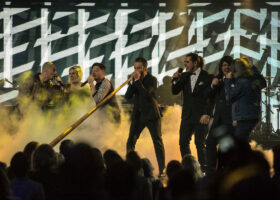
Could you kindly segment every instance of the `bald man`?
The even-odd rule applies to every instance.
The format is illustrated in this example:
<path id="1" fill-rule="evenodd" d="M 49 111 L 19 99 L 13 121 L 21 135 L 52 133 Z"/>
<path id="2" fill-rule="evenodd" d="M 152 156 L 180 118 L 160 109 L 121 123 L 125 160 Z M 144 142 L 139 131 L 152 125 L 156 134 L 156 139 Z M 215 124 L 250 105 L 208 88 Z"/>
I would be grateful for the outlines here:
<path id="1" fill-rule="evenodd" d="M 31 102 L 29 101 L 34 101 L 40 106 L 43 108 L 49 107 L 48 106 L 52 99 L 54 94 L 57 93 L 54 91 L 59 89 L 59 87 L 54 87 L 54 85 L 51 81 L 56 75 L 56 67 L 54 63 L 50 62 L 45 62 L 43 65 L 42 69 L 42 73 L 38 73 L 34 75 L 32 74 L 25 79 L 21 81 L 21 83 L 19 87 L 19 93 L 17 99 L 19 104 L 22 105 L 26 105 L 24 104 Z"/>

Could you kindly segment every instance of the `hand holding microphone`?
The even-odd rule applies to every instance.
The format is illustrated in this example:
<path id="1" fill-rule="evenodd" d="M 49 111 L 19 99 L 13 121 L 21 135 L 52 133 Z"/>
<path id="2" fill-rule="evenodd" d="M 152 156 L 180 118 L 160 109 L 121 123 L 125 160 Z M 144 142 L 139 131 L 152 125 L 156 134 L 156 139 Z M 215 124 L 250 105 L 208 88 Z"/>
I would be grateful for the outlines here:
<path id="1" fill-rule="evenodd" d="M 61 78 L 59 76 L 55 75 L 54 78 L 55 84 L 60 86 L 63 87 L 64 87 L 64 85 Z"/>
<path id="2" fill-rule="evenodd" d="M 213 77 L 212 84 L 213 87 L 218 85 L 219 84 L 219 80 L 216 76 L 214 79 Z"/>
<path id="3" fill-rule="evenodd" d="M 180 77 L 183 71 L 183 69 L 181 68 L 179 68 L 178 71 L 173 74 L 172 78 L 175 79 Z"/>

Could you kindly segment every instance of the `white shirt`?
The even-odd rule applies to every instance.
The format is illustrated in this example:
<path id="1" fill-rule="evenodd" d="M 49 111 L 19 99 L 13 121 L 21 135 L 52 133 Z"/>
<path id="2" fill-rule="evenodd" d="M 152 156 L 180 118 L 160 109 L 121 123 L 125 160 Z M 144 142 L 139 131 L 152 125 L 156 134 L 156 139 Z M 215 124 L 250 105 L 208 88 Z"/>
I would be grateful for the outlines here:
<path id="1" fill-rule="evenodd" d="M 193 92 L 195 85 L 197 81 L 199 75 L 201 71 L 201 70 L 199 67 L 197 70 L 192 73 L 195 73 L 191 75 L 191 86 L 192 92 Z"/>

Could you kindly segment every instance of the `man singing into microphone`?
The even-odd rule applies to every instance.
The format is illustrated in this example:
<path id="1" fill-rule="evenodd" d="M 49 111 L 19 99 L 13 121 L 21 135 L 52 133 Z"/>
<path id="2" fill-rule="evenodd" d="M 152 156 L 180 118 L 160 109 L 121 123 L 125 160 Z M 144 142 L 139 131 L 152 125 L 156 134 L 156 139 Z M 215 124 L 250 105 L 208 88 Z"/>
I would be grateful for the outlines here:
<path id="1" fill-rule="evenodd" d="M 131 151 L 135 149 L 136 142 L 140 135 L 143 129 L 146 127 L 149 129 L 153 142 L 156 154 L 159 170 L 159 176 L 162 175 L 163 171 L 165 167 L 165 159 L 164 146 L 162 141 L 161 126 L 161 116 L 157 102 L 155 93 L 157 88 L 157 79 L 153 76 L 147 72 L 147 62 L 144 58 L 140 57 L 134 61 L 134 72 L 132 73 L 133 79 L 132 83 L 130 83 L 125 95 L 126 99 L 131 99 L 134 95 L 134 106 L 132 115 L 131 119 L 131 123 L 128 140 L 127 141 L 127 152 Z"/>
<path id="2" fill-rule="evenodd" d="M 213 78 L 211 85 L 208 88 L 208 95 L 213 101 L 215 106 L 213 114 L 213 120 L 206 142 L 207 166 L 207 172 L 206 170 L 207 175 L 211 175 L 215 173 L 216 169 L 217 153 L 217 148 L 218 140 L 224 137 L 229 133 L 233 133 L 233 129 L 232 112 L 231 113 L 232 106 L 230 102 L 226 101 L 225 89 L 224 86 L 224 80 L 227 74 L 231 72 L 231 63 L 233 62 L 233 58 L 230 56 L 224 56 L 219 63 L 217 76 Z M 220 131 L 217 130 L 223 130 L 218 128 L 223 128 L 224 135 L 221 135 Z"/>
<path id="3" fill-rule="evenodd" d="M 191 154 L 189 143 L 190 143 L 191 137 L 194 131 L 195 137 L 195 143 L 197 150 L 198 158 L 202 171 L 205 172 L 206 168 L 206 162 L 205 137 L 207 133 L 207 125 L 209 121 L 212 106 L 210 104 L 206 95 L 206 90 L 210 84 L 212 79 L 208 72 L 204 71 L 201 67 L 201 63 L 204 63 L 200 59 L 198 55 L 194 53 L 191 53 L 186 55 L 184 62 L 185 67 L 188 72 L 181 73 L 176 72 L 173 77 L 176 81 L 172 81 L 172 93 L 177 94 L 181 91 L 183 91 L 183 106 L 181 120 L 180 132 L 180 136 L 179 141 L 181 154 L 182 158 L 187 154 Z"/>
<path id="4" fill-rule="evenodd" d="M 53 99 L 57 99 L 55 95 L 59 92 L 60 88 L 60 84 L 50 82 L 56 75 L 56 67 L 54 63 L 50 62 L 45 62 L 43 65 L 42 69 L 42 73 L 39 73 L 34 75 L 31 73 L 26 79 L 22 80 L 19 86 L 19 93 L 17 99 L 20 107 L 22 108 L 26 105 L 31 101 L 35 101 L 42 109 L 48 108 L 50 104 Z"/>

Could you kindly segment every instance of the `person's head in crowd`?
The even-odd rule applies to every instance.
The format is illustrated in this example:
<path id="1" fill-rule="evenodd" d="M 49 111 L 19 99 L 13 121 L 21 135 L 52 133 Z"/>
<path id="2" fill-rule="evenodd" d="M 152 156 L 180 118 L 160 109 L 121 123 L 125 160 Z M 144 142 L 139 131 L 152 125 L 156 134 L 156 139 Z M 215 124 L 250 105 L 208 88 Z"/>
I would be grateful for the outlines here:
<path id="1" fill-rule="evenodd" d="M 0 199 L 3 200 L 9 200 L 9 196 L 11 195 L 11 191 L 10 184 L 9 180 L 5 172 L 1 167 L 0 170 Z"/>
<path id="2" fill-rule="evenodd" d="M 104 64 L 100 63 L 94 63 L 92 66 L 92 76 L 96 82 L 101 82 L 105 77 L 106 72 L 106 68 Z"/>
<path id="3" fill-rule="evenodd" d="M 108 199 L 121 200 L 134 200 L 138 199 L 136 195 L 137 187 L 137 173 L 133 166 L 124 161 L 122 161 L 114 163 L 113 167 L 109 167 L 106 171 L 105 178 L 105 190 L 108 197 Z"/>
<path id="4" fill-rule="evenodd" d="M 126 158 L 126 162 L 134 167 L 134 168 L 139 174 L 140 170 L 142 170 L 142 164 L 140 156 L 138 155 L 136 151 L 131 151 L 127 153 Z"/>
<path id="5" fill-rule="evenodd" d="M 57 157 L 52 147 L 47 144 L 41 144 L 35 151 L 33 157 L 33 167 L 35 171 L 45 170 L 50 171 L 55 170 L 55 169 L 57 166 Z"/>
<path id="6" fill-rule="evenodd" d="M 83 74 L 81 66 L 77 65 L 75 65 L 69 69 L 69 80 L 70 84 L 77 84 L 81 82 Z"/>
<path id="7" fill-rule="evenodd" d="M 11 169 L 13 172 L 15 176 L 15 177 L 19 178 L 26 177 L 29 169 L 29 165 L 26 157 L 24 153 L 22 152 L 17 152 L 12 158 L 10 164 Z"/>
<path id="8" fill-rule="evenodd" d="M 248 78 L 252 77 L 253 73 L 248 63 L 245 59 L 239 58 L 241 59 L 235 59 L 232 64 L 232 70 L 233 76 L 235 79 L 242 78 Z"/>
<path id="9" fill-rule="evenodd" d="M 83 143 L 77 143 L 69 152 L 67 158 L 61 168 L 62 190 L 65 197 L 64 199 L 70 199 L 74 196 L 79 198 L 88 199 L 97 199 L 101 198 L 103 190 L 104 168 L 101 168 L 99 163 L 100 159 L 96 152 L 89 144 Z"/>
<path id="10" fill-rule="evenodd" d="M 65 159 L 64 155 L 60 154 L 62 153 L 55 152 L 56 158 L 57 163 L 56 164 L 57 169 L 58 168 L 65 162 Z"/>
<path id="11" fill-rule="evenodd" d="M 232 68 L 231 67 L 233 60 L 234 59 L 230 56 L 225 56 L 220 60 L 218 68 L 218 76 L 221 77 L 225 76 L 227 73 L 231 72 Z"/>
<path id="12" fill-rule="evenodd" d="M 6 163 L 0 161 L 0 168 L 4 170 L 5 172 L 7 170 L 7 166 Z"/>
<path id="13" fill-rule="evenodd" d="M 139 57 L 135 59 L 134 64 L 134 70 L 140 73 L 142 78 L 143 77 L 147 74 L 147 69 L 148 63 L 146 59 L 142 57 Z"/>
<path id="14" fill-rule="evenodd" d="M 167 165 L 166 170 L 166 172 L 168 179 L 172 178 L 175 174 L 181 170 L 182 170 L 182 165 L 179 161 L 175 160 L 171 160 Z"/>
<path id="15" fill-rule="evenodd" d="M 39 143 L 35 141 L 30 141 L 32 142 L 27 143 L 25 147 L 24 148 L 23 152 L 25 155 L 27 159 L 29 166 L 29 170 L 32 170 L 31 165 L 31 159 L 35 151 L 39 146 Z"/>
<path id="16" fill-rule="evenodd" d="M 101 151 L 97 148 L 93 147 L 95 148 L 92 148 L 93 155 L 95 159 L 95 165 L 98 170 L 99 171 L 103 171 L 105 170 L 105 166 L 103 157 Z"/>
<path id="17" fill-rule="evenodd" d="M 259 175 L 260 176 L 250 176 L 252 175 L 249 171 L 246 175 L 247 177 L 239 181 L 226 190 L 222 191 L 221 199 L 230 200 L 245 200 L 249 199 L 256 200 L 263 200 L 267 199 L 272 200 L 276 200 L 280 199 L 278 187 L 274 184 L 270 178 Z"/>
<path id="18" fill-rule="evenodd" d="M 198 54 L 194 53 L 190 53 L 186 55 L 184 59 L 184 65 L 186 69 L 186 72 L 193 72 L 200 68 L 202 63 L 199 58 Z"/>
<path id="19" fill-rule="evenodd" d="M 83 143 L 79 143 L 74 146 L 74 147 L 70 149 L 69 154 L 65 162 L 66 166 L 71 170 L 76 173 L 76 172 L 80 172 L 81 174 L 85 174 L 87 173 L 92 175 L 93 174 L 101 172 L 97 170 L 102 170 L 104 169 L 100 169 L 101 162 L 99 153 L 97 153 L 97 150 L 92 148 L 89 144 Z"/>
<path id="20" fill-rule="evenodd" d="M 189 171 L 193 174 L 195 181 L 198 181 L 201 177 L 202 179 L 202 172 L 200 168 L 199 164 L 195 157 L 189 154 L 187 154 L 183 157 L 182 161 L 182 165 L 183 169 Z"/>
<path id="21" fill-rule="evenodd" d="M 50 62 L 45 62 L 42 67 L 42 72 L 41 74 L 43 78 L 43 81 L 47 81 L 53 79 L 56 75 L 56 67 L 54 63 Z"/>
<path id="22" fill-rule="evenodd" d="M 280 176 L 280 146 L 278 145 L 279 146 L 275 146 L 273 149 L 273 159 L 274 157 L 273 162 L 273 166 L 275 174 L 279 174 Z"/>
<path id="23" fill-rule="evenodd" d="M 238 152 L 234 155 L 232 162 L 227 165 L 229 165 L 226 172 L 221 179 L 219 189 L 223 199 L 253 199 L 279 199 L 279 195 L 277 198 L 275 196 L 277 190 L 274 185 L 271 181 L 270 174 L 270 167 L 268 162 L 265 158 L 262 152 L 258 151 L 248 151 L 243 154 Z M 239 161 L 239 163 L 233 164 Z"/>
<path id="24" fill-rule="evenodd" d="M 105 151 L 103 155 L 104 163 L 105 161 L 106 168 L 108 168 L 114 165 L 115 163 L 122 162 L 123 160 L 119 154 L 114 150 L 110 149 L 109 149 Z"/>
<path id="25" fill-rule="evenodd" d="M 144 176 L 148 178 L 152 178 L 154 176 L 153 174 L 154 168 L 152 164 L 148 158 L 145 158 L 141 159 L 143 171 L 144 172 Z"/>
<path id="26" fill-rule="evenodd" d="M 168 189 L 171 193 L 172 199 L 174 200 L 193 199 L 195 194 L 195 181 L 193 176 L 190 171 L 182 170 L 180 170 L 172 176 L 168 181 Z"/>
<path id="27" fill-rule="evenodd" d="M 64 140 L 63 140 L 60 145 L 59 148 L 59 152 L 66 158 L 70 150 L 70 149 L 74 147 L 74 142 L 72 140 L 68 139 Z"/>

